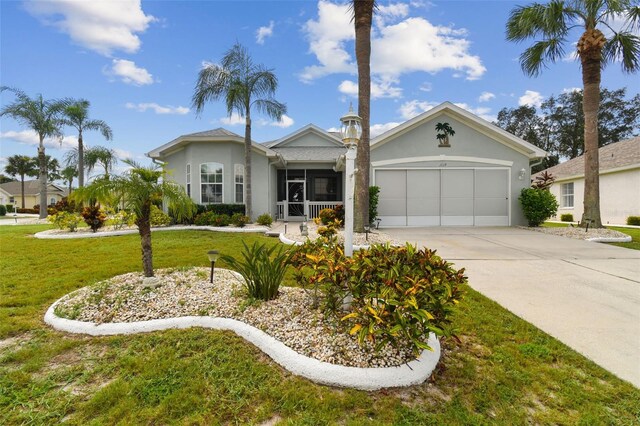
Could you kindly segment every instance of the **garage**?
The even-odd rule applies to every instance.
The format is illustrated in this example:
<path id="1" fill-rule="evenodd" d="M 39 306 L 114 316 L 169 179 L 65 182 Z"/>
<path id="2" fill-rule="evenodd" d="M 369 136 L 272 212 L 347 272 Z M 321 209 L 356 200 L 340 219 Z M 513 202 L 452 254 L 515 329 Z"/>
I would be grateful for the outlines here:
<path id="1" fill-rule="evenodd" d="M 374 182 L 380 189 L 378 211 L 381 226 L 510 226 L 509 200 L 510 188 L 510 168 L 486 167 L 484 168 L 462 168 L 382 169 L 374 170 Z"/>

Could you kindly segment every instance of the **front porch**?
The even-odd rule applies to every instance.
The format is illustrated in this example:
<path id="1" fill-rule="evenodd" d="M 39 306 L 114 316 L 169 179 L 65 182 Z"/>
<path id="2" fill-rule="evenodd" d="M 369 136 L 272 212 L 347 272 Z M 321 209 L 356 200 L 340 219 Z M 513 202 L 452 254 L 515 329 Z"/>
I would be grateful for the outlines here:
<path id="1" fill-rule="evenodd" d="M 343 180 L 342 173 L 329 169 L 287 169 L 278 171 L 277 179 L 278 197 L 276 205 L 276 218 L 281 220 L 300 221 L 316 218 L 322 209 L 329 208 L 334 208 L 338 205 L 343 204 Z"/>
<path id="2" fill-rule="evenodd" d="M 319 216 L 319 212 L 323 209 L 328 208 L 334 208 L 339 205 L 343 205 L 343 201 L 329 202 L 309 201 L 305 199 L 303 209 L 303 215 L 289 215 L 289 203 L 286 201 L 281 201 L 277 202 L 276 219 L 290 220 L 293 221 L 299 220 L 301 221 L 305 219 L 309 220 Z"/>

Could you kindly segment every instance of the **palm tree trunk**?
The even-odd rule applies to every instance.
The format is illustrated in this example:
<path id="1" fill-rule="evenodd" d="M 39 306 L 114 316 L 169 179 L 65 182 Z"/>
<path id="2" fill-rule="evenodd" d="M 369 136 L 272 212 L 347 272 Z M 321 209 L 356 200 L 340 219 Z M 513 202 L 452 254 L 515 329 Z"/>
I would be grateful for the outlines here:
<path id="1" fill-rule="evenodd" d="M 145 277 L 154 277 L 153 265 L 152 248 L 150 219 L 151 203 L 146 203 L 142 208 L 141 217 L 137 219 L 136 223 L 138 227 L 141 239 L 142 259 L 144 274 Z"/>
<path id="2" fill-rule="evenodd" d="M 600 101 L 601 57 L 601 49 L 586 50 L 581 54 L 582 74 L 584 88 L 583 99 L 583 108 L 585 124 L 584 129 L 584 153 L 585 181 L 583 205 L 584 209 L 581 222 L 583 226 L 601 228 L 602 224 L 600 212 L 599 179 L 598 126 L 598 112 Z"/>
<path id="3" fill-rule="evenodd" d="M 374 0 L 354 0 L 355 44 L 355 49 L 358 71 L 358 114 L 362 120 L 362 135 L 358 146 L 357 159 L 357 170 L 355 188 L 355 200 L 354 231 L 362 233 L 365 225 L 369 224 L 369 194 L 370 172 L 370 69 L 371 43 L 371 30 Z"/>
<path id="4" fill-rule="evenodd" d="M 245 215 L 252 219 L 252 178 L 251 157 L 252 153 L 251 134 L 251 121 L 249 108 L 247 108 L 246 113 L 245 138 L 245 174 L 244 178 L 245 192 Z"/>
<path id="5" fill-rule="evenodd" d="M 23 174 L 21 174 L 21 203 L 22 209 L 25 209 L 25 194 L 24 183 L 25 175 Z M 16 213 L 18 212 L 13 212 Z"/>
<path id="6" fill-rule="evenodd" d="M 81 189 L 84 185 L 84 153 L 83 140 L 82 131 L 79 131 L 78 140 L 78 165 L 77 163 L 78 171 L 78 178 L 79 182 L 78 185 Z"/>
<path id="7" fill-rule="evenodd" d="M 47 216 L 47 163 L 45 155 L 45 148 L 43 142 L 44 137 L 41 134 L 40 139 L 40 143 L 38 149 L 39 171 L 40 202 L 39 218 L 44 220 Z"/>

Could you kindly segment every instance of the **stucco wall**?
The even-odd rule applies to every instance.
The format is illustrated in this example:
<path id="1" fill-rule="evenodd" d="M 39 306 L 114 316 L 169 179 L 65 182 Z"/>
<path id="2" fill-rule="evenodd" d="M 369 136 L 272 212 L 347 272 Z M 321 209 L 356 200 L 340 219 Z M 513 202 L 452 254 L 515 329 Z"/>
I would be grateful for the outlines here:
<path id="1" fill-rule="evenodd" d="M 529 186 L 530 178 L 529 160 L 527 156 L 446 114 L 441 114 L 379 146 L 374 146 L 371 152 L 372 170 L 372 182 L 374 169 L 395 168 L 438 168 L 442 169 L 455 168 L 509 167 L 511 169 L 510 196 L 511 224 L 516 225 L 526 224 L 518 199 L 521 189 Z M 435 125 L 439 122 L 448 122 L 456 133 L 450 139 L 450 147 L 438 147 L 439 143 L 436 137 Z M 407 160 L 390 164 L 380 164 L 380 162 L 403 159 Z M 512 164 L 497 164 L 491 160 L 498 160 Z M 525 174 L 520 180 L 520 172 L 524 168 Z M 418 162 L 421 157 L 432 157 Z"/>
<path id="2" fill-rule="evenodd" d="M 640 168 L 636 169 L 610 173 L 600 174 L 600 201 L 601 217 L 603 224 L 626 224 L 627 216 L 640 216 Z M 583 206 L 584 192 L 584 178 L 577 178 L 555 182 L 550 189 L 557 199 L 560 205 L 557 215 L 554 219 L 559 220 L 562 214 L 571 213 L 575 221 L 580 221 L 584 210 Z M 574 182 L 574 208 L 562 207 L 561 192 L 561 185 L 570 182 Z"/>

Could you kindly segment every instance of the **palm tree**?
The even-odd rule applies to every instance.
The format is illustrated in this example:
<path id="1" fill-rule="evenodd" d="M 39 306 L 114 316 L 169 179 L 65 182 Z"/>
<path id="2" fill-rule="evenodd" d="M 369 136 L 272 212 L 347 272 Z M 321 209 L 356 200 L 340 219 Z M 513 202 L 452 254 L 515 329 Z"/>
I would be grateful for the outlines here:
<path id="1" fill-rule="evenodd" d="M 186 194 L 182 187 L 166 178 L 166 172 L 161 169 L 141 166 L 132 160 L 122 160 L 132 167 L 122 176 L 115 176 L 110 179 L 97 179 L 89 185 L 76 190 L 71 197 L 76 201 L 105 200 L 110 200 L 116 205 L 124 205 L 126 209 L 136 214 L 136 221 L 141 239 L 143 269 L 145 277 L 154 277 L 152 254 L 151 225 L 150 219 L 151 213 L 151 206 L 164 201 L 168 202 L 173 213 L 178 220 L 192 217 L 196 210 L 196 206 Z"/>
<path id="2" fill-rule="evenodd" d="M 7 164 L 5 167 L 5 172 L 13 177 L 19 176 L 21 183 L 21 208 L 25 209 L 25 195 L 24 184 L 25 176 L 36 176 L 38 171 L 36 158 L 23 155 L 14 155 L 7 158 Z"/>
<path id="3" fill-rule="evenodd" d="M 62 134 L 60 130 L 60 115 L 64 107 L 65 101 L 53 100 L 45 100 L 40 93 L 35 98 L 31 98 L 22 91 L 17 89 L 1 86 L 0 92 L 9 91 L 15 93 L 16 101 L 3 107 L 0 111 L 0 116 L 9 116 L 24 125 L 35 131 L 38 135 L 39 141 L 38 152 L 39 174 L 40 198 L 40 206 L 47 206 L 47 162 L 45 154 L 44 139 L 53 136 L 62 138 Z M 47 217 L 47 209 L 43 207 L 40 211 L 40 218 L 43 219 Z"/>
<path id="4" fill-rule="evenodd" d="M 60 171 L 60 165 L 57 159 L 47 155 L 45 157 L 47 165 L 47 178 L 49 182 L 55 181 L 61 178 Z M 33 159 L 37 161 L 37 157 Z"/>
<path id="5" fill-rule="evenodd" d="M 637 71 L 640 67 L 640 37 L 631 33 L 640 26 L 640 7 L 629 0 L 576 0 L 569 2 L 554 0 L 546 4 L 535 3 L 528 6 L 519 6 L 512 10 L 507 25 L 507 40 L 519 42 L 531 38 L 541 38 L 521 54 L 520 60 L 523 71 L 528 75 L 537 76 L 548 62 L 554 62 L 565 57 L 564 48 L 571 29 L 578 27 L 583 31 L 577 43 L 577 54 L 581 62 L 583 86 L 583 94 L 585 161 L 584 211 L 581 223 L 596 227 L 602 227 L 599 196 L 598 118 L 601 72 L 603 65 L 620 60 L 623 71 L 630 73 Z M 623 21 L 620 31 L 614 30 L 609 24 L 613 19 Z M 606 37 L 601 28 L 611 34 Z"/>
<path id="6" fill-rule="evenodd" d="M 68 166 L 61 170 L 60 175 L 63 180 L 68 184 L 68 194 L 71 194 L 72 190 L 72 185 L 74 177 L 78 177 L 77 168 L 73 166 Z"/>
<path id="7" fill-rule="evenodd" d="M 78 131 L 77 165 L 78 175 L 78 187 L 84 187 L 84 156 L 83 131 L 88 130 L 100 131 L 104 138 L 109 141 L 113 138 L 112 130 L 104 121 L 95 119 L 90 120 L 88 116 L 88 110 L 91 102 L 83 99 L 78 100 L 74 100 L 66 105 L 64 111 L 65 118 L 62 120 L 63 124 L 73 127 Z"/>
<path id="8" fill-rule="evenodd" d="M 449 146 L 449 136 L 454 136 L 455 132 L 452 128 L 449 123 L 445 122 L 444 123 L 438 122 L 435 127 L 435 130 L 438 132 L 436 136 L 442 146 Z"/>
<path id="9" fill-rule="evenodd" d="M 369 224 L 369 195 L 370 173 L 370 82 L 371 30 L 373 13 L 375 6 L 375 0 L 353 0 L 352 7 L 354 15 L 355 33 L 355 50 L 358 72 L 358 113 L 362 121 L 362 134 L 357 150 L 357 167 L 358 171 L 356 175 L 355 190 L 356 205 L 354 211 L 354 232 L 364 232 L 364 226 Z"/>
<path id="10" fill-rule="evenodd" d="M 119 161 L 114 150 L 99 146 L 87 149 L 85 156 L 86 163 L 85 165 L 88 173 L 91 173 L 96 166 L 99 165 L 104 169 L 104 173 L 102 176 L 108 180 L 110 172 L 112 172 L 114 165 Z M 80 155 L 78 149 L 78 162 Z"/>
<path id="11" fill-rule="evenodd" d="M 192 99 L 192 103 L 197 115 L 201 114 L 207 101 L 213 101 L 224 97 L 228 115 L 231 116 L 234 112 L 245 119 L 245 214 L 252 218 L 252 193 L 251 154 L 252 150 L 251 131 L 251 112 L 253 108 L 273 119 L 280 120 L 286 112 L 286 105 L 277 101 L 273 98 L 279 81 L 271 69 L 267 69 L 261 64 L 255 64 L 246 49 L 241 44 L 237 43 L 223 55 L 221 65 L 209 64 L 200 71 Z"/>

